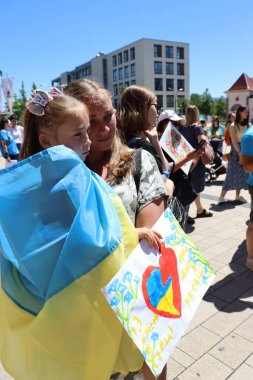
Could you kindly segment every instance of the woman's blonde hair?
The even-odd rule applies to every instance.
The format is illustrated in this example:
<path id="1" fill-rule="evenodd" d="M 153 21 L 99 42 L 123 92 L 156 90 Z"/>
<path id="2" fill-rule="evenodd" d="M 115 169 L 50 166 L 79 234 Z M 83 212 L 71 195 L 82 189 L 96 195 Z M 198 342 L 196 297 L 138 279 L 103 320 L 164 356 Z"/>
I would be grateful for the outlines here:
<path id="1" fill-rule="evenodd" d="M 199 123 L 199 112 L 198 108 L 194 105 L 191 105 L 187 107 L 186 112 L 185 118 L 186 124 L 185 122 L 186 126 L 191 126 L 191 125 Z"/>
<path id="2" fill-rule="evenodd" d="M 127 88 L 126 88 L 122 95 L 118 112 L 117 113 L 117 117 L 118 127 L 121 132 L 125 135 L 127 134 L 138 135 L 150 125 L 148 118 L 148 111 L 152 103 L 156 100 L 156 96 L 151 90 L 141 86 L 133 85 Z"/>
<path id="3" fill-rule="evenodd" d="M 109 163 L 107 176 L 105 181 L 112 182 L 116 182 L 126 176 L 128 173 L 133 171 L 135 166 L 134 163 L 134 151 L 129 149 L 122 141 L 118 129 L 116 131 L 111 148 L 107 153 L 107 158 Z M 81 79 L 68 84 L 64 89 L 64 93 L 72 96 L 85 103 L 89 109 L 94 103 L 98 104 L 99 102 L 103 101 L 104 97 L 111 97 L 110 93 L 105 89 L 98 83 L 94 81 L 86 79 Z M 89 159 L 87 156 L 86 163 L 89 167 Z"/>
<path id="4" fill-rule="evenodd" d="M 39 137 L 39 133 L 42 131 L 50 131 L 54 132 L 60 125 L 66 123 L 67 119 L 79 118 L 81 113 L 88 119 L 88 112 L 84 104 L 80 102 L 73 97 L 62 94 L 53 95 L 53 99 L 46 104 L 44 108 L 44 115 L 37 116 L 26 109 L 24 115 L 24 140 L 21 151 L 20 155 L 20 159 L 24 159 L 45 149 L 40 145 Z"/>

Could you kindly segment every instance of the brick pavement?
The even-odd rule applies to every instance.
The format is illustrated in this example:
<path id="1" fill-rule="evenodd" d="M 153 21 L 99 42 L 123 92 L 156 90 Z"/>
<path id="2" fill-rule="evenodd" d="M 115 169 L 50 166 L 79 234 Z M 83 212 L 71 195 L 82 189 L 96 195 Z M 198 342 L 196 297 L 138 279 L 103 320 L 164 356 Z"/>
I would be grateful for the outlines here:
<path id="1" fill-rule="evenodd" d="M 245 265 L 246 255 L 246 247 L 245 238 L 246 226 L 245 222 L 248 218 L 250 204 L 240 204 L 234 201 L 235 191 L 228 192 L 226 197 L 232 200 L 222 205 L 217 205 L 217 201 L 221 188 L 224 176 L 220 177 L 206 188 L 202 196 L 204 207 L 211 210 L 214 214 L 213 218 L 197 219 L 194 226 L 188 226 L 187 233 L 200 249 L 213 266 L 217 273 L 215 280 L 202 301 L 189 327 L 175 349 L 168 363 L 168 380 L 223 380 L 228 379 L 235 380 L 240 379 L 249 380 L 253 379 L 253 331 L 252 327 L 253 321 L 253 273 L 246 269 Z M 242 191 L 242 194 L 249 202 L 250 198 L 247 191 Z M 190 215 L 194 217 L 196 212 L 195 207 L 191 206 Z"/>
<path id="2" fill-rule="evenodd" d="M 210 261 L 217 272 L 217 276 L 200 305 L 189 327 L 175 349 L 168 363 L 168 380 L 223 380 L 227 379 L 236 380 L 253 380 L 253 331 L 252 327 L 253 321 L 253 273 L 246 269 L 245 264 L 246 253 L 245 236 L 246 227 L 245 222 L 248 218 L 250 205 L 237 203 L 232 201 L 222 205 L 217 205 L 217 201 L 221 188 L 224 175 L 220 177 L 206 188 L 202 197 L 204 207 L 209 208 L 214 212 L 213 218 L 197 219 L 194 226 L 188 226 L 187 233 Z M 11 380 L 11 379 L 0 367 L 0 380 Z M 236 193 L 231 191 L 227 193 L 228 198 L 234 199 Z M 242 195 L 249 201 L 248 191 L 242 191 Z M 195 207 L 191 206 L 190 215 L 194 217 Z"/>

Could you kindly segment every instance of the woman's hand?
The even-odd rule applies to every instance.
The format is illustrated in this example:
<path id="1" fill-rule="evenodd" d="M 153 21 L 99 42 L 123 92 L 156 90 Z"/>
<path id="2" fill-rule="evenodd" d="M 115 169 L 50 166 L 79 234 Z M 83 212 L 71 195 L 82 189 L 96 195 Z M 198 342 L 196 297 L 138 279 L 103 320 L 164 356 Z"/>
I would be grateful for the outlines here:
<path id="1" fill-rule="evenodd" d="M 155 126 L 150 130 L 145 130 L 144 133 L 149 139 L 152 145 L 152 142 L 157 140 L 158 142 L 158 138 L 157 127 Z"/>
<path id="2" fill-rule="evenodd" d="M 143 239 L 145 239 L 147 240 L 150 247 L 150 248 L 154 248 L 158 250 L 162 249 L 161 248 L 161 243 L 162 235 L 156 231 L 146 227 L 139 227 L 141 228 L 136 228 L 138 235 L 139 241 Z"/>
<path id="3" fill-rule="evenodd" d="M 243 164 L 242 156 L 240 152 L 238 155 L 238 162 L 241 167 Z"/>
<path id="4" fill-rule="evenodd" d="M 199 148 L 201 149 L 197 149 L 192 151 L 187 154 L 187 158 L 189 161 L 192 160 L 197 160 L 202 156 L 204 152 L 204 148 Z"/>

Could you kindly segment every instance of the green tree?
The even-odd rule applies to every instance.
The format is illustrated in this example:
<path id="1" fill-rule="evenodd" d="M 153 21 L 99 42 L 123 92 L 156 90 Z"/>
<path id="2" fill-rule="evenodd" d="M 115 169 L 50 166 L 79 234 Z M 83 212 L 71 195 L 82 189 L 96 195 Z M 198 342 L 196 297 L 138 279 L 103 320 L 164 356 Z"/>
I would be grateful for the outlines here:
<path id="1" fill-rule="evenodd" d="M 225 119 L 226 117 L 227 106 L 226 99 L 226 98 L 222 96 L 215 101 L 214 100 L 213 110 L 213 114 L 217 115 L 220 119 Z"/>
<path id="2" fill-rule="evenodd" d="M 192 95 L 191 93 L 190 101 L 190 105 L 194 105 L 199 109 L 201 105 L 201 95 L 194 93 Z"/>
<path id="3" fill-rule="evenodd" d="M 22 120 L 23 113 L 24 113 L 27 101 L 27 98 L 24 83 L 22 80 L 21 88 L 19 91 L 19 95 L 18 97 L 15 93 L 14 95 L 14 99 L 12 109 L 13 107 L 13 113 L 17 116 L 19 120 Z"/>
<path id="4" fill-rule="evenodd" d="M 34 81 L 32 84 L 31 95 L 32 98 L 34 95 L 33 91 L 37 89 L 37 87 Z"/>
<path id="5" fill-rule="evenodd" d="M 188 106 L 189 102 L 189 100 L 185 98 L 178 98 L 177 103 L 177 107 L 178 105 L 179 112 L 181 115 L 185 115 L 187 106 Z"/>
<path id="6" fill-rule="evenodd" d="M 201 98 L 201 104 L 199 109 L 200 113 L 206 116 L 209 115 L 210 115 L 214 112 L 212 112 L 213 108 L 213 100 L 211 94 L 210 94 L 208 89 L 206 89 L 202 95 Z"/>

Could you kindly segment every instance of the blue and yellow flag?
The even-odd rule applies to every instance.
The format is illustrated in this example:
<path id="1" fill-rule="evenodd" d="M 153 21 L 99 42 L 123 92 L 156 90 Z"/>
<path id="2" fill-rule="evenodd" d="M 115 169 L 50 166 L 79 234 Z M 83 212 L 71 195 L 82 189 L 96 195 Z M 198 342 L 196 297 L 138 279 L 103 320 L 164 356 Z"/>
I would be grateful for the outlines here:
<path id="1" fill-rule="evenodd" d="M 58 146 L 39 153 L 11 167 L 0 172 L 0 200 L 1 204 L 0 227 L 1 280 L 0 301 L 0 360 L 8 372 L 17 380 L 108 380 L 113 369 L 122 372 L 139 369 L 142 365 L 143 358 L 124 331 L 104 297 L 100 289 L 106 285 L 119 270 L 138 242 L 136 232 L 120 200 L 103 180 L 87 168 L 73 151 L 63 146 Z"/>

